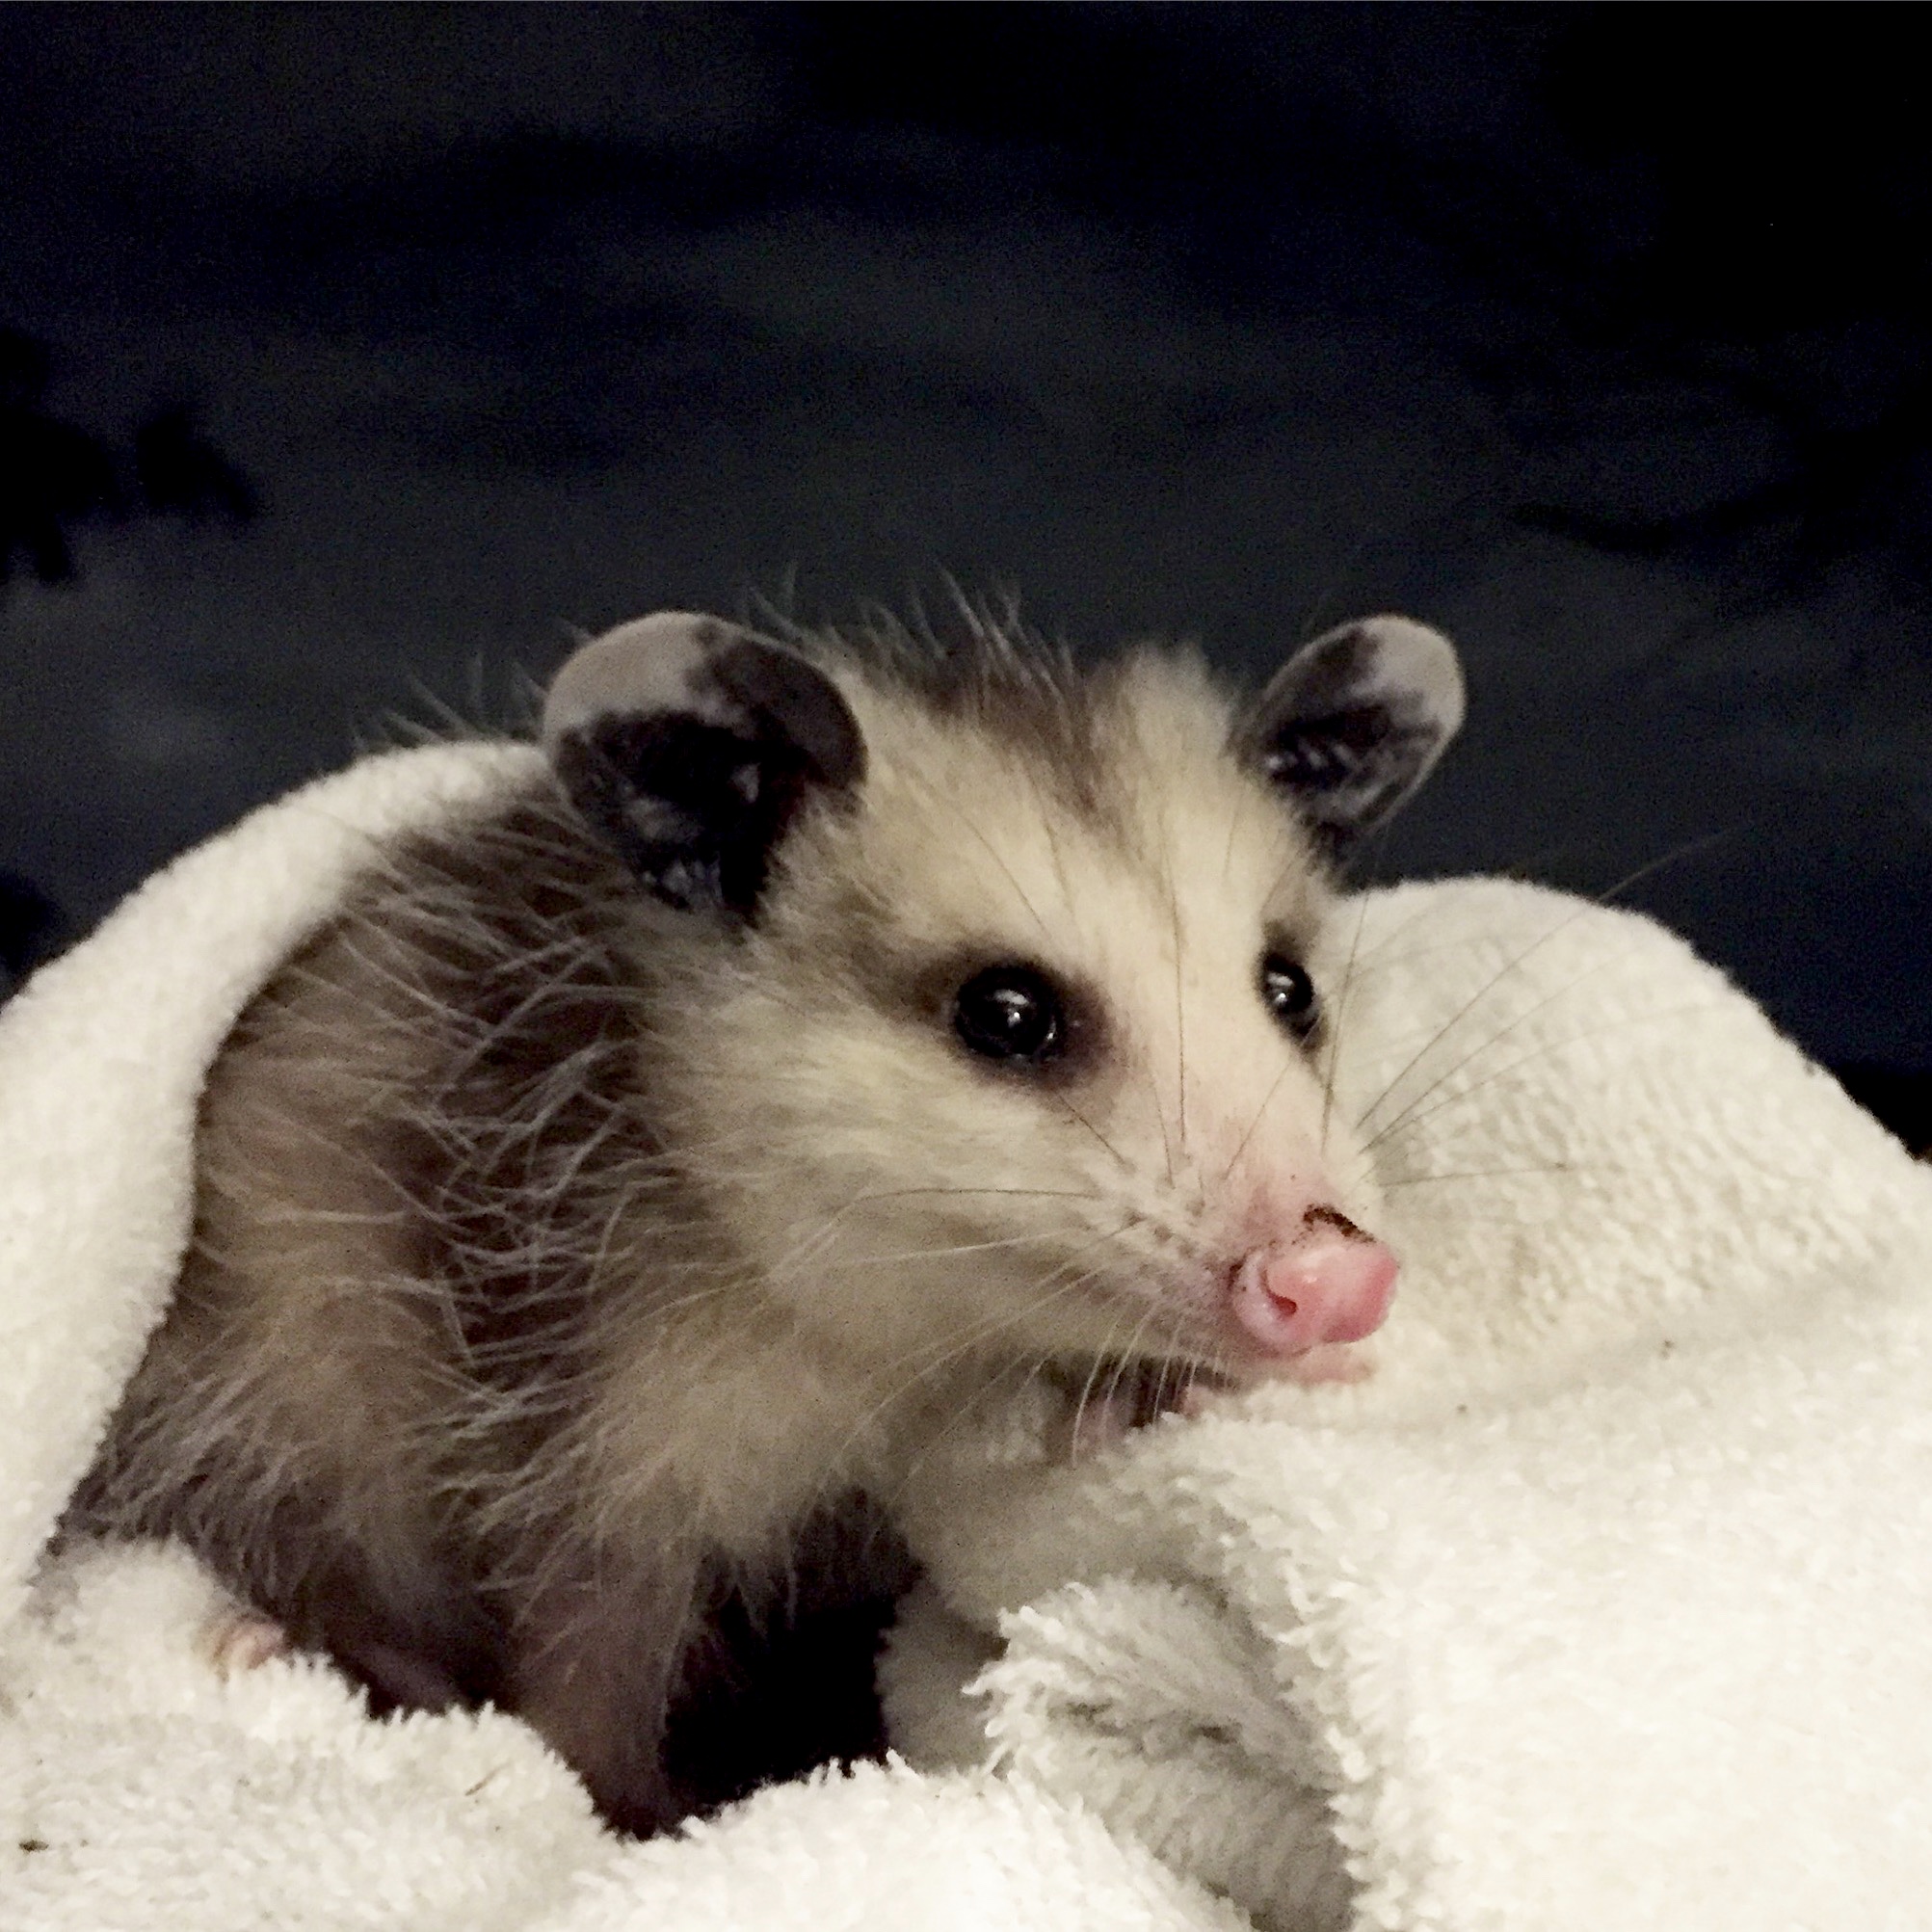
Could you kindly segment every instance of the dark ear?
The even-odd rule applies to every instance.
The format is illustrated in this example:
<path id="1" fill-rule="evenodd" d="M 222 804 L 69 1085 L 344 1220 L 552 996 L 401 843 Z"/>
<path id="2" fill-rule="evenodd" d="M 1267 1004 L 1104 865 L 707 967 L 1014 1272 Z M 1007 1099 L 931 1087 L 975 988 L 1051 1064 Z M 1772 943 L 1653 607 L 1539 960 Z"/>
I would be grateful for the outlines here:
<path id="1" fill-rule="evenodd" d="M 1465 705 L 1463 678 L 1455 648 L 1439 632 L 1405 619 L 1384 615 L 1342 626 L 1307 645 L 1275 675 L 1237 736 L 1237 747 L 1290 799 L 1327 851 L 1337 856 L 1388 818 L 1426 776 L 1462 723 Z"/>
<path id="2" fill-rule="evenodd" d="M 717 908 L 749 916 L 763 886 L 771 855 L 802 804 L 815 792 L 848 790 L 863 778 L 866 752 L 858 725 L 832 679 L 803 657 L 713 618 L 666 611 L 627 623 L 584 646 L 558 673 L 547 693 L 542 728 L 543 746 L 567 792 L 587 821 L 609 841 L 651 891 L 678 908 Z"/>

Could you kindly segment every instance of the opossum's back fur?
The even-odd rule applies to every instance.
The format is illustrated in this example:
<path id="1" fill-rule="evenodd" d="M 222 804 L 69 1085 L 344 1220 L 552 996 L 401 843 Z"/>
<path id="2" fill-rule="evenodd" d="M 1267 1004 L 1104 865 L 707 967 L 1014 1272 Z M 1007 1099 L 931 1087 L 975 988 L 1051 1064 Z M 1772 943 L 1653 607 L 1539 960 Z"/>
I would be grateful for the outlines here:
<path id="1" fill-rule="evenodd" d="M 613 1207 L 612 1173 L 627 1166 L 653 1197 L 664 1190 L 633 1065 L 635 999 L 612 939 L 625 882 L 545 786 L 502 814 L 399 849 L 251 1005 L 212 1072 L 203 1103 L 197 1227 L 173 1310 L 135 1385 L 84 1505 L 91 1516 L 184 1534 L 306 1634 L 325 1617 L 324 1600 L 364 1596 L 444 1622 L 460 1598 L 440 1568 L 469 1569 L 472 1539 L 567 1478 L 549 1440 L 587 1414 L 588 1254 Z M 445 1630 L 471 1653 L 486 1631 Z"/>
<path id="2" fill-rule="evenodd" d="M 658 1478 L 700 1469 L 731 1410 L 809 1409 L 810 1352 L 734 1319 L 744 1265 L 691 1190 L 688 1145 L 667 1159 L 651 1076 L 651 1012 L 682 966 L 680 922 L 648 903 L 545 781 L 503 813 L 401 848 L 251 1005 L 211 1074 L 203 1106 L 196 1234 L 166 1329 L 137 1380 L 82 1507 L 88 1517 L 184 1534 L 303 1629 L 353 1581 L 440 1625 L 452 1607 L 451 1571 L 513 1592 L 530 1587 L 562 1534 L 601 1542 Z M 817 1472 L 794 1497 L 685 1495 L 689 1541 L 761 1559 L 760 1536 L 818 1499 Z M 606 1440 L 613 1400 L 634 1412 L 662 1444 L 658 1460 L 612 1477 Z M 847 1432 L 842 1405 L 826 1430 Z"/>

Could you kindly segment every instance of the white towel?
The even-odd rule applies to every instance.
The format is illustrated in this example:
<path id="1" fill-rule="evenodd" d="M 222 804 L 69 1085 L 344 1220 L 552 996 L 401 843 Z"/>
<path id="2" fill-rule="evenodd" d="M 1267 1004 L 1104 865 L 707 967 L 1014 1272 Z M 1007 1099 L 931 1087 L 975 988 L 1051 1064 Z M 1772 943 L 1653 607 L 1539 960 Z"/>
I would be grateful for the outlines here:
<path id="1" fill-rule="evenodd" d="M 1334 935 L 1342 1105 L 1387 1126 L 1388 1231 L 1407 1264 L 1377 1376 L 1360 1389 L 1274 1392 L 1145 1432 L 1116 1457 L 1069 1471 L 1027 1464 L 1023 1431 L 966 1445 L 908 1502 L 936 1585 L 897 1653 L 894 1721 L 932 1760 L 995 1751 L 999 1771 L 869 1767 L 765 1792 L 709 1824 L 645 1845 L 602 1834 L 574 1781 L 519 1723 L 490 1712 L 374 1724 L 327 1666 L 298 1658 L 222 1678 L 203 1641 L 220 1594 L 175 1550 L 40 1551 L 169 1295 L 190 1221 L 195 1106 L 207 1065 L 250 994 L 333 906 L 375 840 L 488 805 L 535 754 L 477 747 L 376 758 L 271 808 L 175 865 L 0 1013 L 0 1927 L 60 1932 L 188 1928 L 1034 1927 L 1231 1927 L 1220 1889 L 1279 1925 L 1517 1926 L 1920 1923 L 1929 1869 L 1918 1737 L 1928 1705 L 1920 1361 L 1932 1183 L 1727 988 L 1655 929 L 1523 888 L 1472 883 L 1372 895 Z M 972 1706 L 956 1693 L 1006 1611 L 1011 1643 Z"/>
<path id="2" fill-rule="evenodd" d="M 1033 1932 L 1231 1932 L 1238 1916 L 1082 1810 L 1024 1782 L 869 1766 L 765 1792 L 722 1818 L 652 1843 L 619 1842 L 598 1827 L 578 1783 L 522 1724 L 492 1712 L 371 1722 L 346 1682 L 317 1661 L 285 1658 L 224 1679 L 205 1640 L 226 1601 L 178 1549 L 81 1549 L 44 1566 L 39 1556 L 170 1293 L 191 1224 L 195 1108 L 207 1067 L 248 997 L 333 906 L 376 841 L 485 806 L 536 758 L 528 749 L 469 747 L 378 757 L 269 808 L 173 865 L 0 1012 L 0 1932 L 567 1932 L 966 1928 L 998 1925 Z"/>
<path id="3" fill-rule="evenodd" d="M 1466 883 L 1376 894 L 1333 940 L 1355 959 L 1337 1104 L 1386 1131 L 1387 1234 L 1407 1259 L 1378 1374 L 1358 1388 L 1271 1389 L 1149 1431 L 1083 1470 L 967 1443 L 910 1499 L 930 1585 L 903 1621 L 887 1674 L 894 1736 L 916 1761 L 996 1760 L 1094 1809 L 1279 1928 L 1591 1929 L 1922 1926 L 1932 1919 L 1932 1180 L 1744 999 L 1654 925 L 1520 886 Z M 956 1687 L 989 1654 L 995 1626 L 1007 1644 L 963 1706 Z"/>

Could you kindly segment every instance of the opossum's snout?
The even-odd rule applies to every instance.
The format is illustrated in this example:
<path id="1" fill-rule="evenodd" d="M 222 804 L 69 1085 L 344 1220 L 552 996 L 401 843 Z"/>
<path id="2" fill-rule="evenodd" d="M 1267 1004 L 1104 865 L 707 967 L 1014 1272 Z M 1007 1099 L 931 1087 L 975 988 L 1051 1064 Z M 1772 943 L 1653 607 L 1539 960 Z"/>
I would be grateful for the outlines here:
<path id="1" fill-rule="evenodd" d="M 1398 1270 L 1395 1255 L 1335 1208 L 1320 1204 L 1309 1208 L 1289 1237 L 1256 1247 L 1234 1268 L 1229 1282 L 1229 1311 L 1244 1336 L 1269 1359 L 1292 1360 L 1325 1344 L 1358 1341 L 1377 1330 L 1388 1313 Z"/>

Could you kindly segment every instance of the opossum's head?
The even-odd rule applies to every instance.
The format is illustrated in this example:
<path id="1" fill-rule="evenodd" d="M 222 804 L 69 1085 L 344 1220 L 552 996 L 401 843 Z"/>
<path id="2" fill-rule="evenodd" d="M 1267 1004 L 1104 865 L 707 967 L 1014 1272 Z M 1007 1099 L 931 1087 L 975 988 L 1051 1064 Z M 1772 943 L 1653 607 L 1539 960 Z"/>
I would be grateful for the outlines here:
<path id="1" fill-rule="evenodd" d="M 1295 654 L 1245 710 L 1230 704 L 1193 655 L 1144 650 L 1090 673 L 987 625 L 960 657 L 822 638 L 791 648 L 704 618 L 661 613 L 587 645 L 551 687 L 544 739 L 565 787 L 654 897 L 678 909 L 710 942 L 668 950 L 696 964 L 675 980 L 660 1025 L 676 1116 L 717 1203 L 772 1290 L 842 1349 L 914 1376 L 967 1358 L 1175 1360 L 1239 1377 L 1307 1370 L 1315 1350 L 1365 1337 L 1387 1312 L 1397 1260 L 1373 1235 L 1377 1204 L 1368 1162 L 1327 1102 L 1321 1060 L 1335 1022 L 1309 966 L 1330 901 L 1325 861 L 1388 815 L 1425 775 L 1462 719 L 1462 676 L 1449 644 L 1421 625 L 1385 617 L 1337 629 Z"/>

